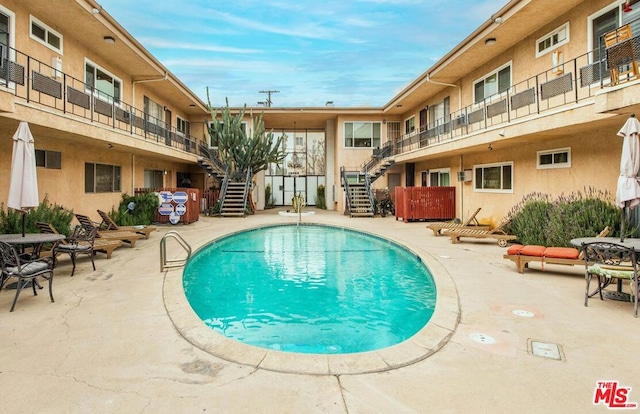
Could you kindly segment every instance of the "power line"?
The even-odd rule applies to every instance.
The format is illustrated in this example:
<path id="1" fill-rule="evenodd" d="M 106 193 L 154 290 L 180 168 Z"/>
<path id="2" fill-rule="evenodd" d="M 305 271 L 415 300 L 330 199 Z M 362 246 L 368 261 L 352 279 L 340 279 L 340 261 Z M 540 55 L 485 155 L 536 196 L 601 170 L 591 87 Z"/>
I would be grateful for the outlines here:
<path id="1" fill-rule="evenodd" d="M 277 90 L 263 90 L 258 92 L 261 93 L 267 94 L 267 98 L 265 102 L 264 103 L 266 107 L 271 107 L 272 105 L 271 95 L 277 93 L 281 92 Z"/>

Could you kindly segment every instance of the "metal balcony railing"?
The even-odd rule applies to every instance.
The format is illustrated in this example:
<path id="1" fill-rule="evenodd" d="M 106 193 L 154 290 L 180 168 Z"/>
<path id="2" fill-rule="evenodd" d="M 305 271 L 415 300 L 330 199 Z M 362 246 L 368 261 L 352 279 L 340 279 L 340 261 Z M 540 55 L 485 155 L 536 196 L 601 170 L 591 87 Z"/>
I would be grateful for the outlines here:
<path id="1" fill-rule="evenodd" d="M 394 154 L 401 154 L 442 142 L 465 138 L 473 134 L 501 125 L 506 126 L 516 120 L 562 108 L 568 108 L 594 96 L 602 87 L 610 85 L 608 61 L 606 51 L 601 48 L 555 66 L 530 78 L 514 84 L 507 90 L 465 107 L 401 137 L 394 145 Z M 640 59 L 640 54 L 626 57 L 626 62 Z M 635 44 L 640 42 L 640 36 L 636 36 L 629 40 Z"/>
<path id="2" fill-rule="evenodd" d="M 63 116 L 76 117 L 121 131 L 146 140 L 151 140 L 190 153 L 197 154 L 199 142 L 196 138 L 173 127 L 168 127 L 166 123 L 122 101 L 119 97 L 110 95 L 47 64 L 4 44 L 0 44 L 0 87 L 28 103 L 42 106 L 59 113 Z"/>

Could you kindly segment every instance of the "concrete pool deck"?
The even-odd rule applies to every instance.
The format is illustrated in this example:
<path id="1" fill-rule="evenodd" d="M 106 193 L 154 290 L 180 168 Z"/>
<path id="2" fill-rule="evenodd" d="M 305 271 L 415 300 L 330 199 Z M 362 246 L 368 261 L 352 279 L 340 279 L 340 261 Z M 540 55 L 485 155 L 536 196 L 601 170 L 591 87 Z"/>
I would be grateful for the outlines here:
<path id="1" fill-rule="evenodd" d="M 388 365 L 380 372 L 362 373 L 362 363 L 345 355 L 340 369 L 331 369 L 331 363 L 310 363 L 291 355 L 260 358 L 255 364 L 238 363 L 211 344 L 203 347 L 212 336 L 195 321 L 188 322 L 189 314 L 176 291 L 182 270 L 159 271 L 159 241 L 165 232 L 176 229 L 194 249 L 210 240 L 231 232 L 262 225 L 296 221 L 298 217 L 282 217 L 274 209 L 243 218 L 202 218 L 192 225 L 162 226 L 147 240 L 140 240 L 135 248 L 120 247 L 109 261 L 99 255 L 93 272 L 89 261 L 80 259 L 74 277 L 70 277 L 70 260 L 62 257 L 54 281 L 54 304 L 44 290 L 35 298 L 28 289 L 22 292 L 13 313 L 9 313 L 13 291 L 0 291 L 0 385 L 3 391 L 2 411 L 8 413 L 133 413 L 190 413 L 201 412 L 248 413 L 455 413 L 462 412 L 489 413 L 607 412 L 607 406 L 592 404 L 597 381 L 617 381 L 620 387 L 631 387 L 627 402 L 640 402 L 640 357 L 637 351 L 640 340 L 640 320 L 633 317 L 632 304 L 594 299 L 583 307 L 584 283 L 583 268 L 546 265 L 544 273 L 535 265 L 520 275 L 512 262 L 501 258 L 505 251 L 491 240 L 466 241 L 453 245 L 447 237 L 437 237 L 420 222 L 403 223 L 392 218 L 350 218 L 335 212 L 319 211 L 302 221 L 344 226 L 386 236 L 403 244 L 425 259 L 438 285 L 438 293 L 455 301 L 446 307 L 443 321 L 434 324 L 440 332 L 430 336 L 437 346 L 402 345 L 388 349 L 381 359 Z M 406 360 L 406 346 L 422 348 L 422 354 Z M 542 355 L 559 356 L 560 360 L 533 354 L 532 349 L 542 344 Z M 238 343 L 230 350 L 244 357 L 246 348 Z M 169 257 L 179 257 L 175 244 L 169 241 Z M 282 365 L 297 373 L 277 372 Z"/>

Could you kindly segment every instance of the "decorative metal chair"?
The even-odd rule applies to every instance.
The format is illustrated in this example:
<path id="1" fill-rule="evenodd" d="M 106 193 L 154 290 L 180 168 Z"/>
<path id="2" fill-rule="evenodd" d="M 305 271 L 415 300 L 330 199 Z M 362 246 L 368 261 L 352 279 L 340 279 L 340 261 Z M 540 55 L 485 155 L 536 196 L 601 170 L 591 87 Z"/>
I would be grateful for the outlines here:
<path id="1" fill-rule="evenodd" d="M 640 257 L 634 249 L 620 244 L 604 242 L 583 243 L 582 248 L 584 256 L 586 270 L 585 275 L 586 280 L 585 299 L 584 305 L 588 307 L 588 299 L 594 295 L 599 294 L 600 299 L 603 300 L 603 290 L 611 283 L 613 279 L 622 280 L 630 280 L 631 284 L 631 293 L 630 298 L 634 303 L 634 316 L 638 318 L 638 299 L 639 291 L 638 260 Z M 594 275 L 597 279 L 598 285 L 595 291 L 590 292 L 590 284 Z"/>
<path id="2" fill-rule="evenodd" d="M 16 293 L 10 311 L 13 312 L 16 302 L 21 291 L 30 281 L 35 296 L 37 295 L 36 286 L 36 277 L 41 276 L 49 281 L 49 291 L 51 302 L 54 302 L 52 291 L 52 282 L 54 274 L 53 261 L 51 258 L 42 258 L 28 259 L 19 255 L 13 246 L 4 242 L 0 242 L 0 257 L 2 269 L 2 274 L 0 278 L 0 290 L 10 278 L 17 278 Z"/>
<path id="3" fill-rule="evenodd" d="M 97 227 L 84 224 L 80 224 L 75 227 L 71 236 L 67 239 L 67 243 L 58 245 L 54 250 L 53 257 L 56 257 L 58 254 L 65 253 L 70 255 L 73 266 L 71 276 L 73 276 L 75 271 L 77 255 L 85 254 L 90 257 L 94 272 L 96 269 L 94 259 L 94 244 L 97 232 Z"/>

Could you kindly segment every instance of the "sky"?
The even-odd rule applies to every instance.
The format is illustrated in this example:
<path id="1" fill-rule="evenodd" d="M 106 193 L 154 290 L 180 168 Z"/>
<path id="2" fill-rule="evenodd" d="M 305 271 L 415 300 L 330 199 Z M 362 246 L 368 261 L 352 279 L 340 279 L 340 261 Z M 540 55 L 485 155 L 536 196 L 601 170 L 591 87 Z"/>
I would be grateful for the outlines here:
<path id="1" fill-rule="evenodd" d="M 225 2 L 218 0 L 100 0 L 102 8 L 112 16 L 167 68 L 206 103 L 208 88 L 211 105 L 221 107 L 228 101 L 230 106 L 256 106 L 267 99 L 268 95 L 259 91 L 278 91 L 271 94 L 272 107 L 303 107 L 324 106 L 330 100 L 337 107 L 381 107 L 430 67 L 506 4 L 507 0 L 239 0 Z"/>

